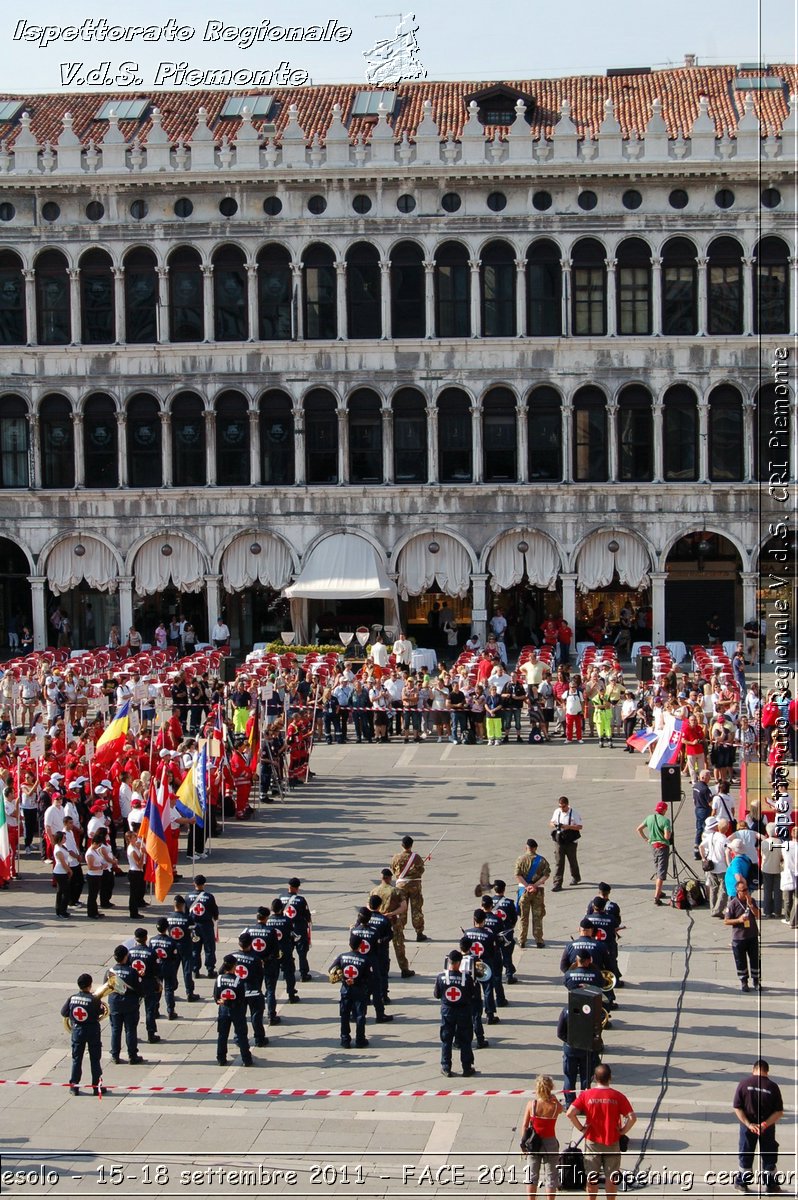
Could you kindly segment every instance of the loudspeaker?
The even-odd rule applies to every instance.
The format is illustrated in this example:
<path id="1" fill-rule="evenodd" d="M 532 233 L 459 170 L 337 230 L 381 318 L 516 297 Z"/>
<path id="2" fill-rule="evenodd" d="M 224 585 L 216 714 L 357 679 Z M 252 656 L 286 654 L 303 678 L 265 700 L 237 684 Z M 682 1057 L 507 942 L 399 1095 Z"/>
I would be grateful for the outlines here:
<path id="1" fill-rule="evenodd" d="M 592 1050 L 601 1027 L 603 992 L 598 988 L 586 986 L 568 992 L 568 1044 L 577 1050 Z"/>
<path id="2" fill-rule="evenodd" d="M 221 682 L 226 683 L 230 683 L 234 682 L 236 675 L 236 668 L 240 665 L 242 660 L 239 656 L 230 655 L 224 657 L 220 660 L 219 667 L 218 676 Z"/>
<path id="3" fill-rule="evenodd" d="M 636 660 L 636 676 L 639 681 L 644 682 L 651 682 L 653 678 L 653 659 L 651 655 L 645 656 L 640 655 Z"/>
<path id="4" fill-rule="evenodd" d="M 670 803 L 677 803 L 681 798 L 681 771 L 679 766 L 675 765 L 670 765 L 662 768 L 660 772 L 661 782 L 661 799 Z"/>

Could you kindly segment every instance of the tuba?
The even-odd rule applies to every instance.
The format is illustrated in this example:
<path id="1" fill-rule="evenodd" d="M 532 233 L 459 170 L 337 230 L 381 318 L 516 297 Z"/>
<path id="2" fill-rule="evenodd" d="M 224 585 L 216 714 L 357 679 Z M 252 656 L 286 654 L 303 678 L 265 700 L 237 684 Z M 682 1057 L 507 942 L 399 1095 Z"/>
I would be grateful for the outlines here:
<path id="1" fill-rule="evenodd" d="M 99 1016 L 102 1021 L 109 1017 L 109 1008 L 104 999 L 112 993 L 122 994 L 126 989 L 126 985 L 118 978 L 113 970 L 109 969 L 107 973 L 107 980 L 90 994 L 101 1003 Z M 73 1026 L 70 1017 L 63 1017 L 64 1028 L 66 1032 L 71 1034 Z"/>
<path id="2" fill-rule="evenodd" d="M 486 983 L 491 979 L 493 974 L 492 969 L 483 959 L 477 958 L 474 962 L 474 974 L 476 978 Z"/>
<path id="3" fill-rule="evenodd" d="M 335 966 L 330 969 L 328 977 L 330 984 L 334 985 L 342 983 L 343 978 L 343 973 L 340 966 Z"/>
<path id="4" fill-rule="evenodd" d="M 616 977 L 612 971 L 604 969 L 601 973 L 602 980 L 601 989 L 605 995 L 615 989 L 617 982 Z"/>

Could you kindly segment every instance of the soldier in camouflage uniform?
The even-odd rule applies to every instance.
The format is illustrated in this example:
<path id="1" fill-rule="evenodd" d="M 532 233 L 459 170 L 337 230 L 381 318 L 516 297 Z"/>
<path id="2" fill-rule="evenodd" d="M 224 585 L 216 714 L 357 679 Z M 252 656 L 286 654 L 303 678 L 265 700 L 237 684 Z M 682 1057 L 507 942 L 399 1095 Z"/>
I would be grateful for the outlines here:
<path id="1" fill-rule="evenodd" d="M 544 947 L 543 928 L 543 919 L 545 912 L 544 893 L 543 889 L 551 874 L 550 864 L 538 853 L 537 842 L 530 838 L 526 845 L 526 851 L 515 863 L 515 874 L 518 885 L 519 934 L 518 945 L 523 948 L 526 943 L 530 914 L 532 918 L 532 931 L 538 948 Z"/>
<path id="2" fill-rule="evenodd" d="M 393 873 L 388 867 L 381 871 L 382 880 L 379 886 L 375 887 L 369 894 L 379 896 L 381 903 L 380 912 L 389 917 L 393 926 L 392 938 L 396 960 L 403 978 L 411 978 L 416 974 L 410 968 L 405 949 L 404 927 L 407 915 L 407 900 L 393 884 Z"/>
<path id="3" fill-rule="evenodd" d="M 429 940 L 424 931 L 423 897 L 421 879 L 425 869 L 423 860 L 413 849 L 413 838 L 407 835 L 402 840 L 402 851 L 395 855 L 391 863 L 396 885 L 400 892 L 406 899 L 417 941 L 424 942 Z M 404 918 L 400 917 L 398 922 L 405 926 L 407 913 Z"/>

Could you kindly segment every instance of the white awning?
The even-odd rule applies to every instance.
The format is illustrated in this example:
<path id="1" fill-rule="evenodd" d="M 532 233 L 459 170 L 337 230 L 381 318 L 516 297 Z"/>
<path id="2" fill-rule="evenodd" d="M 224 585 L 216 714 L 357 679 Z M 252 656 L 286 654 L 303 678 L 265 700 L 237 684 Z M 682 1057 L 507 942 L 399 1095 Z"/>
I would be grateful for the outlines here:
<path id="1" fill-rule="evenodd" d="M 105 544 L 94 538 L 80 534 L 71 534 L 55 545 L 48 555 L 45 571 L 51 591 L 56 595 L 65 593 L 76 587 L 85 579 L 90 589 L 111 592 L 116 591 L 118 568 L 113 553 Z"/>
<path id="2" fill-rule="evenodd" d="M 251 533 L 239 536 L 227 548 L 222 556 L 221 571 L 224 590 L 229 593 L 245 590 L 257 583 L 279 591 L 290 580 L 292 572 L 291 556 L 287 547 L 281 540 L 264 532 L 256 535 Z"/>
<path id="3" fill-rule="evenodd" d="M 148 595 L 163 591 L 173 585 L 177 591 L 193 593 L 201 591 L 205 583 L 204 576 L 206 568 L 199 550 L 193 543 L 177 534 L 155 536 L 139 548 L 135 557 L 133 569 L 135 591 L 141 595 Z"/>
<path id="4" fill-rule="evenodd" d="M 403 600 L 424 593 L 437 582 L 438 590 L 449 596 L 465 597 L 471 585 L 471 564 L 465 548 L 454 538 L 444 533 L 433 535 L 421 534 L 411 539 L 400 552 L 397 565 L 399 590 Z M 434 555 L 429 548 L 430 543 L 437 543 L 438 549 Z"/>
<path id="5" fill-rule="evenodd" d="M 374 548 L 365 539 L 353 534 L 334 534 L 318 543 L 309 554 L 295 583 L 286 588 L 284 594 L 290 599 L 300 598 L 330 600 L 339 599 L 367 599 L 379 597 L 396 597 L 395 587 L 389 580 Z"/>

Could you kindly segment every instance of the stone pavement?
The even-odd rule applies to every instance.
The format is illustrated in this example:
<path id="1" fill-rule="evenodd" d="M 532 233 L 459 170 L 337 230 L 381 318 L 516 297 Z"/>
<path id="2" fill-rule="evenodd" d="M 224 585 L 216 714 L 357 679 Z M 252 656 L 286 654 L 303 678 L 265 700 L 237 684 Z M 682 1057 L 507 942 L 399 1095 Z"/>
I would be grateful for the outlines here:
<path id="1" fill-rule="evenodd" d="M 557 969 L 563 943 L 576 928 L 599 878 L 611 882 L 625 922 L 621 963 L 627 983 L 604 1043 L 616 1084 L 631 1097 L 639 1117 L 624 1164 L 650 1195 L 717 1195 L 731 1189 L 705 1182 L 705 1172 L 734 1171 L 737 1125 L 730 1108 L 735 1083 L 762 1054 L 784 1090 L 789 1115 L 779 1127 L 782 1169 L 794 1172 L 795 948 L 793 933 L 778 921 L 763 921 L 763 995 L 740 996 L 725 927 L 701 909 L 693 915 L 652 904 L 650 854 L 634 829 L 659 797 L 659 780 L 641 758 L 595 745 L 471 747 L 399 741 L 387 746 L 320 746 L 312 759 L 319 778 L 243 825 L 229 825 L 202 869 L 221 903 L 221 949 L 232 947 L 239 930 L 297 873 L 314 911 L 311 984 L 301 985 L 302 1004 L 279 1006 L 283 1019 L 253 1070 L 216 1066 L 213 1004 L 179 1005 L 180 1021 L 160 1023 L 161 1044 L 142 1046 L 147 1065 L 113 1067 L 104 1057 L 106 1085 L 303 1089 L 458 1090 L 467 1082 L 479 1090 L 528 1088 L 537 1073 L 550 1073 L 561 1087 L 561 1055 L 554 1028 L 565 994 Z M 281 1193 L 298 1197 L 350 1192 L 365 1196 L 523 1196 L 523 1161 L 515 1149 L 524 1100 L 504 1097 L 252 1097 L 112 1094 L 101 1101 L 57 1088 L 0 1086 L 3 1171 L 31 1171 L 25 1185 L 3 1177 L 3 1193 L 29 1196 L 103 1194 L 160 1195 Z M 547 897 L 546 948 L 516 951 L 520 979 L 485 1050 L 477 1051 L 477 1078 L 444 1080 L 439 1074 L 438 1007 L 431 995 L 433 978 L 470 918 L 481 865 L 512 883 L 514 861 L 531 835 L 549 855 L 548 823 L 558 795 L 567 794 L 586 822 L 579 853 L 584 883 Z M 0 896 L 0 980 L 3 998 L 0 1078 L 67 1081 L 69 1044 L 58 1010 L 84 969 L 99 979 L 115 944 L 132 933 L 124 907 L 103 923 L 55 922 L 51 887 L 41 863 L 23 859 L 24 881 Z M 447 831 L 424 877 L 428 943 L 407 942 L 415 979 L 392 978 L 394 1024 L 369 1027 L 370 1048 L 346 1052 L 338 1044 L 337 993 L 326 980 L 327 965 L 342 948 L 351 918 L 408 831 L 423 855 Z M 692 805 L 688 786 L 676 843 L 692 865 Z M 258 1174 L 249 1179 L 220 1174 L 246 1168 Z M 562 1117 L 557 1131 L 563 1144 L 572 1128 Z M 149 909 L 148 927 L 171 905 Z M 202 979 L 199 991 L 207 999 L 212 982 Z"/>

